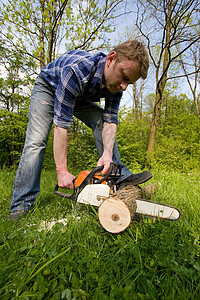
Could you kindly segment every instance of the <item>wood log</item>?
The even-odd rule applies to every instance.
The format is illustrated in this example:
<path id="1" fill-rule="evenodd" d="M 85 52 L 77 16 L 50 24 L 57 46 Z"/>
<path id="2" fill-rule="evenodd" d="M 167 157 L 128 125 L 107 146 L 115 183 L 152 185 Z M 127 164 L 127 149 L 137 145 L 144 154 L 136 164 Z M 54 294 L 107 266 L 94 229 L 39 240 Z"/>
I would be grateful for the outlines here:
<path id="1" fill-rule="evenodd" d="M 149 184 L 145 186 L 143 190 L 144 194 L 144 196 L 148 199 L 150 199 L 153 194 L 155 194 L 158 188 L 158 185 L 155 183 L 149 183 Z"/>
<path id="2" fill-rule="evenodd" d="M 130 225 L 131 221 L 131 216 L 130 211 L 125 203 L 119 199 L 115 197 L 108 197 L 100 206 L 98 212 L 99 216 L 99 220 L 103 228 L 109 232 L 114 233 L 118 233 L 124 230 Z"/>
<path id="3" fill-rule="evenodd" d="M 99 207 L 98 213 L 100 222 L 103 228 L 112 233 L 118 233 L 123 231 L 130 225 L 131 221 L 140 221 L 142 217 L 141 215 L 137 213 L 135 214 L 137 206 L 136 201 L 137 198 L 140 199 L 144 196 L 150 199 L 151 197 L 156 191 L 158 187 L 155 183 L 150 183 L 143 189 L 139 186 L 127 185 L 125 186 L 114 194 L 109 196 Z"/>
<path id="4" fill-rule="evenodd" d="M 138 186 L 133 186 L 129 185 L 118 191 L 113 195 L 107 198 L 100 206 L 98 212 L 100 222 L 103 228 L 112 233 L 118 233 L 124 231 L 130 224 L 134 216 L 136 209 L 136 198 L 141 198 L 143 193 L 141 188 Z"/>

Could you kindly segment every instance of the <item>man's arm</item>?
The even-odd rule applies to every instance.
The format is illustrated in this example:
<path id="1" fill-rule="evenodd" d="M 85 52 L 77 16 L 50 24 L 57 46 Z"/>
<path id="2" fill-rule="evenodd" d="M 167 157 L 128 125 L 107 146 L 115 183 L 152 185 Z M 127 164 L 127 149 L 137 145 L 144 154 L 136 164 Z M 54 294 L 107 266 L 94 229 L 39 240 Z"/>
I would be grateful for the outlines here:
<path id="1" fill-rule="evenodd" d="M 53 145 L 54 153 L 54 158 L 56 167 L 57 175 L 57 181 L 59 186 L 63 188 L 66 188 L 73 189 L 73 185 L 72 180 L 75 179 L 75 176 L 68 172 L 67 167 L 67 129 L 62 128 L 57 126 L 55 126 L 54 131 L 54 147 Z"/>
<path id="2" fill-rule="evenodd" d="M 97 166 L 104 166 L 104 169 L 102 170 L 102 174 L 105 174 L 104 175 L 108 173 L 110 166 L 111 161 L 112 163 L 113 149 L 113 148 L 116 136 L 117 126 L 116 124 L 112 123 L 108 123 L 104 122 L 103 131 L 102 130 L 103 148 L 103 154 L 97 163 Z"/>

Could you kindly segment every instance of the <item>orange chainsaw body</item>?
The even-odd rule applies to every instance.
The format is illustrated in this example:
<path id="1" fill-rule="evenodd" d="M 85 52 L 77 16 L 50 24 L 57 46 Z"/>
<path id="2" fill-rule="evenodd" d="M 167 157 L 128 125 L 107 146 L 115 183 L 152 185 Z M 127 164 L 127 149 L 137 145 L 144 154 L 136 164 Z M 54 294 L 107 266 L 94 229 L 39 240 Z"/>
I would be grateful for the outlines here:
<path id="1" fill-rule="evenodd" d="M 80 171 L 78 176 L 76 180 L 75 181 L 75 187 L 76 187 L 80 186 L 83 181 L 88 175 L 91 171 Z M 95 179 L 100 180 L 104 177 L 101 175 L 96 175 L 92 177 Z M 101 184 L 106 184 L 106 180 L 105 179 L 102 183 L 101 181 Z"/>

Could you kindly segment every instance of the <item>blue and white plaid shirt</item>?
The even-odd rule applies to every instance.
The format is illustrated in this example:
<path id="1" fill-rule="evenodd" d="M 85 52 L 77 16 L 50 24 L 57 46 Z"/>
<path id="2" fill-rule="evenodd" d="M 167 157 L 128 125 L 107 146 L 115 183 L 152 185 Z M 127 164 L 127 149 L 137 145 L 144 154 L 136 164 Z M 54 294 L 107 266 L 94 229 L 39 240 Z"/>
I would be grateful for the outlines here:
<path id="1" fill-rule="evenodd" d="M 74 107 L 77 101 L 86 102 L 99 102 L 101 98 L 105 98 L 105 105 L 103 117 L 104 122 L 113 123 L 118 124 L 118 109 L 122 95 L 122 91 L 112 94 L 102 85 L 103 74 L 106 58 L 106 54 L 100 53 L 95 55 L 81 50 L 73 50 L 64 54 L 54 61 L 49 64 L 41 70 L 41 75 L 55 91 L 54 120 L 55 125 L 64 128 L 68 128 L 71 124 L 73 117 L 73 113 Z"/>

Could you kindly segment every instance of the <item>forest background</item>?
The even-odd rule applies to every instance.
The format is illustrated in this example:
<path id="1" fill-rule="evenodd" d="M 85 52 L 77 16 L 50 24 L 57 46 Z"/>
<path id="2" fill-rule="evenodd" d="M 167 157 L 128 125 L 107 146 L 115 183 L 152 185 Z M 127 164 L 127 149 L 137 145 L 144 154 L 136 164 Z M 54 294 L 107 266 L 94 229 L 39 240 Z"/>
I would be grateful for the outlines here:
<path id="1" fill-rule="evenodd" d="M 200 173 L 199 162 L 200 149 L 199 80 L 200 53 L 199 48 L 199 13 L 200 3 L 196 0 L 53 0 L 0 0 L 0 189 L 0 298 L 4 300 L 17 299 L 103 299 L 107 300 L 152 299 L 199 299 L 200 291 L 200 218 L 199 209 L 200 189 L 199 178 Z M 66 51 L 72 49 L 82 49 L 93 52 L 100 51 L 107 53 L 117 44 L 131 38 L 136 38 L 144 42 L 150 54 L 150 68 L 147 80 L 139 81 L 125 91 L 120 107 L 117 140 L 122 160 L 134 172 L 149 168 L 154 176 L 152 180 L 158 185 L 158 190 L 151 200 L 177 207 L 181 213 L 180 221 L 175 222 L 145 219 L 139 223 L 135 221 L 123 232 L 116 235 L 105 231 L 100 224 L 97 211 L 88 205 L 75 204 L 53 194 L 56 182 L 56 174 L 52 152 L 53 132 L 51 132 L 45 156 L 41 181 L 41 191 L 33 211 L 16 224 L 8 220 L 11 193 L 16 172 L 25 139 L 31 91 L 36 77 L 42 67 Z M 69 132 L 68 166 L 75 176 L 80 170 L 95 167 L 98 158 L 92 132 L 75 118 Z M 64 218 L 67 222 L 66 226 L 56 223 L 50 231 L 40 225 Z"/>
<path id="2" fill-rule="evenodd" d="M 147 80 L 141 80 L 129 87 L 123 98 L 120 108 L 117 136 L 118 148 L 124 163 L 133 170 L 146 168 L 178 170 L 184 171 L 199 168 L 200 146 L 200 131 L 199 80 L 200 53 L 199 44 L 200 35 L 199 14 L 199 1 L 180 1 L 176 0 L 162 1 L 90 0 L 19 0 L 13 1 L 6 0 L 1 1 L 0 20 L 1 29 L 0 34 L 0 142 L 0 168 L 14 167 L 18 165 L 23 148 L 28 120 L 28 113 L 31 91 L 36 77 L 42 67 L 66 51 L 73 49 L 81 49 L 93 52 L 101 51 L 107 53 L 117 44 L 128 39 L 136 38 L 144 42 L 148 49 L 150 57 L 150 68 Z M 98 159 L 92 131 L 75 118 L 69 131 L 68 162 L 69 167 L 77 170 L 94 167 Z M 53 141 L 53 133 L 51 132 L 47 148 L 43 167 L 47 169 L 54 168 L 52 145 Z M 104 103 L 103 98 L 100 105 Z"/>

